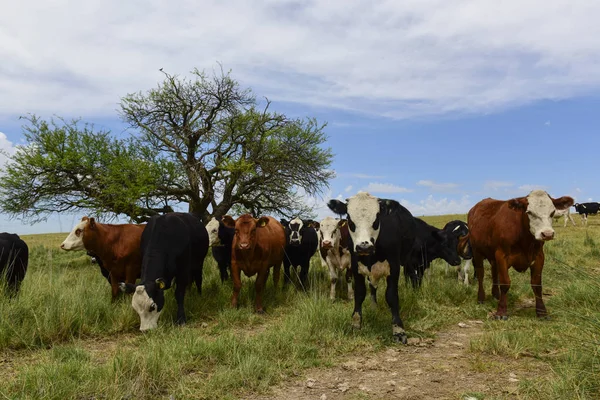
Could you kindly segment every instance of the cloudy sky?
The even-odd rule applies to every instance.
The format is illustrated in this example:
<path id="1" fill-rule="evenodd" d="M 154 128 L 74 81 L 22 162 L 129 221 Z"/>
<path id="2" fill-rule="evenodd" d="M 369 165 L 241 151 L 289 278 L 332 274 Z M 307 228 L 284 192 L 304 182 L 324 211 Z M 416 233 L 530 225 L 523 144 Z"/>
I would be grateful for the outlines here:
<path id="1" fill-rule="evenodd" d="M 154 87 L 162 78 L 158 68 L 182 76 L 195 67 L 211 71 L 220 62 L 244 85 L 273 101 L 273 108 L 293 116 L 314 116 L 328 123 L 329 144 L 336 154 L 334 168 L 338 175 L 324 199 L 349 196 L 362 189 L 380 197 L 399 199 L 416 215 L 463 213 L 483 197 L 507 198 L 525 195 L 534 188 L 543 188 L 553 196 L 572 195 L 579 201 L 600 200 L 598 180 L 600 141 L 597 130 L 600 101 L 600 2 L 578 0 L 456 1 L 430 0 L 382 1 L 337 0 L 307 1 L 270 0 L 240 1 L 64 1 L 26 0 L 3 5 L 0 15 L 0 148 L 9 153 L 23 141 L 18 116 L 33 112 L 41 116 L 81 117 L 99 126 L 123 131 L 115 113 L 122 95 Z M 53 216 L 48 223 L 31 226 L 0 218 L 0 229 L 19 233 L 68 231 L 75 216 Z"/>

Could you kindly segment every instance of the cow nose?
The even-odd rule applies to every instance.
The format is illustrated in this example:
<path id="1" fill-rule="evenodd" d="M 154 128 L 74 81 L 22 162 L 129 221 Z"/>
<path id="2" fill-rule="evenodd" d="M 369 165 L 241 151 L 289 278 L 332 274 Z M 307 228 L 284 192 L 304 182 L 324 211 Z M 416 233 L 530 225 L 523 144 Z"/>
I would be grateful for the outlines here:
<path id="1" fill-rule="evenodd" d="M 331 247 L 331 241 L 327 240 L 324 240 L 322 243 L 323 247 Z"/>
<path id="2" fill-rule="evenodd" d="M 65 246 L 63 242 L 60 246 L 61 249 L 64 249 Z"/>
<path id="3" fill-rule="evenodd" d="M 245 249 L 249 247 L 249 244 L 247 243 L 240 243 L 239 246 L 241 249 Z"/>
<path id="4" fill-rule="evenodd" d="M 546 231 L 542 231 L 541 235 L 543 240 L 552 240 L 555 232 L 552 230 L 548 230 Z"/>
<path id="5" fill-rule="evenodd" d="M 361 243 L 356 246 L 356 250 L 359 254 L 370 253 L 373 249 L 374 247 L 372 243 L 366 241 Z"/>

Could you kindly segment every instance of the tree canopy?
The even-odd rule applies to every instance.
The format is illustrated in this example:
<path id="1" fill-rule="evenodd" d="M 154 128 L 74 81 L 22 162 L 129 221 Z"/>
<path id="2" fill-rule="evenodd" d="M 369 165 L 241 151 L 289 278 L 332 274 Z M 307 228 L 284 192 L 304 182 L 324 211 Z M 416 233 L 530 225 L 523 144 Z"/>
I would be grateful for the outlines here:
<path id="1" fill-rule="evenodd" d="M 244 89 L 227 73 L 214 73 L 210 76 L 195 68 L 190 78 L 183 78 L 163 72 L 165 78 L 155 89 L 126 95 L 121 101 L 119 115 L 132 129 L 132 137 L 122 139 L 77 120 L 67 121 L 60 118 L 46 121 L 34 116 L 25 117 L 26 125 L 22 128 L 26 142 L 10 159 L 0 177 L 0 210 L 31 222 L 42 220 L 54 212 L 89 210 L 98 214 L 125 215 L 137 222 L 145 221 L 152 215 L 171 210 L 176 203 L 189 203 L 189 210 L 207 220 L 210 215 L 221 216 L 233 210 L 236 214 L 247 210 L 253 214 L 309 215 L 312 210 L 303 200 L 303 195 L 318 196 L 327 186 L 334 173 L 329 168 L 333 158 L 331 149 L 324 147 L 326 141 L 325 126 L 313 118 L 297 119 L 271 110 L 271 103 L 267 100 L 260 104 L 250 89 Z"/>

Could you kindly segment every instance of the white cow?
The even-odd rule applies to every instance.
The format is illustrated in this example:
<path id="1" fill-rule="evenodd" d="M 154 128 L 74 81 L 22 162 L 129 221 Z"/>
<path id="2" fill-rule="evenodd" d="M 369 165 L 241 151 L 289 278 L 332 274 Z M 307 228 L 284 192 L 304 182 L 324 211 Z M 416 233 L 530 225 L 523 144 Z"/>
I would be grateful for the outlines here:
<path id="1" fill-rule="evenodd" d="M 572 223 L 574 227 L 576 225 L 572 216 L 571 215 L 570 211 L 570 207 L 563 210 L 556 210 L 554 216 L 553 215 L 553 220 L 557 220 L 564 216 L 564 227 L 566 227 L 569 219 Z"/>
<path id="2" fill-rule="evenodd" d="M 319 250 L 322 266 L 328 268 L 330 275 L 330 281 L 331 283 L 330 296 L 331 301 L 335 299 L 335 291 L 338 278 L 345 271 L 345 276 L 348 287 L 348 299 L 353 299 L 354 295 L 352 285 L 351 258 L 349 248 L 349 238 L 348 225 L 346 220 L 341 220 L 330 217 L 327 217 L 320 222 L 318 230 L 319 242 Z"/>

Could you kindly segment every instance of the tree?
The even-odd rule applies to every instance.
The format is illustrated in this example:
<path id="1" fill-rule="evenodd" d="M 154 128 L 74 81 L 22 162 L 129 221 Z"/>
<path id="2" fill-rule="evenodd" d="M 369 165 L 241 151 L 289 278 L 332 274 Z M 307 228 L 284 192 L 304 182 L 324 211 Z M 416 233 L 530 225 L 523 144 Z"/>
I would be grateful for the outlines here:
<path id="1" fill-rule="evenodd" d="M 232 210 L 237 213 L 247 211 L 256 215 L 277 213 L 285 216 L 310 214 L 311 210 L 302 199 L 303 194 L 314 196 L 322 192 L 334 174 L 329 169 L 332 159 L 331 149 L 322 147 L 327 139 L 324 133 L 325 124 L 320 124 L 314 119 L 294 119 L 270 110 L 271 103 L 267 99 L 261 107 L 250 89 L 244 89 L 227 73 L 221 71 L 210 76 L 196 69 L 191 73 L 192 79 L 181 78 L 164 72 L 165 80 L 152 90 L 126 95 L 121 102 L 120 117 L 133 128 L 135 135 L 126 140 L 115 139 L 106 131 L 95 132 L 88 124 L 81 129 L 77 122 L 47 123 L 35 117 L 29 117 L 30 126 L 24 127 L 27 144 L 14 155 L 0 181 L 0 187 L 6 195 L 0 195 L 0 209 L 13 215 L 20 215 L 27 219 L 39 219 L 51 212 L 88 208 L 100 213 L 124 214 L 137 221 L 142 221 L 155 214 L 167 210 L 176 202 L 189 203 L 189 210 L 207 220 L 210 215 L 221 216 Z"/>

